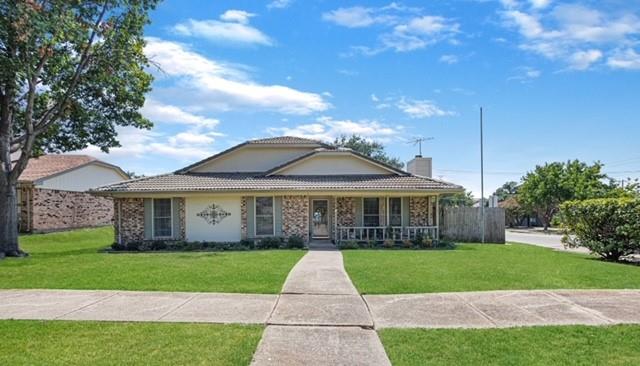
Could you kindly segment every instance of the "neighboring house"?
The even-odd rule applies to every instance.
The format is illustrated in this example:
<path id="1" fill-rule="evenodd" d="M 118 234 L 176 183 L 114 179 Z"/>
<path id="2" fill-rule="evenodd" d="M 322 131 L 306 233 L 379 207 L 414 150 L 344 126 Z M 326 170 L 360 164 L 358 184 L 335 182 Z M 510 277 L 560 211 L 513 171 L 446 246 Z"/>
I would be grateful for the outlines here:
<path id="1" fill-rule="evenodd" d="M 248 141 L 170 174 L 132 180 L 99 188 L 96 193 L 114 197 L 116 240 L 121 244 L 149 240 L 219 241 L 235 241 L 273 236 L 289 237 L 295 235 L 301 236 L 306 241 L 311 239 L 358 240 L 382 239 L 392 237 L 398 240 L 414 237 L 418 233 L 434 238 L 438 237 L 438 198 L 440 194 L 462 192 L 462 187 L 423 176 L 417 176 L 384 164 L 347 149 L 335 149 L 318 141 L 288 136 Z M 410 166 L 422 165 L 428 162 L 430 176 L 430 159 L 417 157 Z"/>
<path id="2" fill-rule="evenodd" d="M 19 227 L 21 232 L 42 232 L 84 227 L 102 226 L 112 224 L 113 216 L 113 203 L 110 198 L 94 196 L 86 191 L 104 185 L 128 180 L 129 176 L 118 167 L 85 155 L 45 155 L 40 157 L 30 159 L 26 168 L 19 178 L 18 187 L 19 217 Z"/>

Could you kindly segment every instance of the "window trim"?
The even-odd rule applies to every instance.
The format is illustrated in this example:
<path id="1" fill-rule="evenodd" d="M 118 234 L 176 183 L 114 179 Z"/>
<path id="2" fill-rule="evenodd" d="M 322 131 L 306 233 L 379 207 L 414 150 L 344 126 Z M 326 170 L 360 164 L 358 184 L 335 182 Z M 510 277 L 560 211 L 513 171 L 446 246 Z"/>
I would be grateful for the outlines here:
<path id="1" fill-rule="evenodd" d="M 172 239 L 174 236 L 174 225 L 173 202 L 173 198 L 162 197 L 164 198 L 152 198 L 151 211 L 152 233 L 152 239 Z M 155 200 L 163 200 L 168 199 L 170 203 L 170 214 L 171 226 L 170 224 L 171 234 L 168 236 L 156 236 L 155 210 Z"/>
<path id="2" fill-rule="evenodd" d="M 264 237 L 275 236 L 275 224 L 276 226 L 275 217 L 276 213 L 275 196 L 254 196 L 253 203 L 254 206 L 253 211 L 253 215 L 254 237 Z M 272 234 L 257 234 L 257 217 L 258 216 L 256 207 L 258 198 L 271 198 L 272 202 Z"/>
<path id="3" fill-rule="evenodd" d="M 392 212 L 390 203 L 392 198 L 393 199 L 399 199 L 400 201 L 400 225 L 394 227 L 403 227 L 404 217 L 403 197 L 387 197 L 387 214 L 388 212 L 387 218 L 388 226 L 394 226 L 392 225 L 391 224 L 391 216 L 392 216 L 391 212 Z"/>
<path id="4" fill-rule="evenodd" d="M 380 197 L 374 197 L 376 196 L 370 197 L 364 197 L 364 195 L 361 199 L 361 204 L 362 210 L 361 214 L 362 220 L 362 226 L 365 227 L 380 227 Z M 364 218 L 365 218 L 365 211 L 364 200 L 368 198 L 373 199 L 377 199 L 378 201 L 378 212 L 377 217 L 378 215 L 378 225 L 376 226 L 366 226 Z M 368 216 L 372 216 L 374 215 L 370 215 Z"/>

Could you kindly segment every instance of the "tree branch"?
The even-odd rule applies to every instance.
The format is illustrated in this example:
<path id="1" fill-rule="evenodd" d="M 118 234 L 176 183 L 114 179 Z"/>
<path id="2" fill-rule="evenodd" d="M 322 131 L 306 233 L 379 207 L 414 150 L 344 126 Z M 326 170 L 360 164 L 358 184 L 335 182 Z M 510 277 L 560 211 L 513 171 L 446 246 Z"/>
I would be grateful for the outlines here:
<path id="1" fill-rule="evenodd" d="M 107 0 L 103 4 L 102 10 L 95 22 L 87 44 L 83 51 L 78 65 L 70 82 L 70 84 L 61 101 L 57 103 L 44 114 L 35 126 L 35 133 L 38 134 L 44 131 L 54 122 L 60 117 L 67 102 L 71 94 L 74 90 L 79 80 L 81 74 L 91 58 L 89 52 L 97 34 L 97 30 L 107 10 Z M 54 115 L 50 115 L 56 111 Z"/>

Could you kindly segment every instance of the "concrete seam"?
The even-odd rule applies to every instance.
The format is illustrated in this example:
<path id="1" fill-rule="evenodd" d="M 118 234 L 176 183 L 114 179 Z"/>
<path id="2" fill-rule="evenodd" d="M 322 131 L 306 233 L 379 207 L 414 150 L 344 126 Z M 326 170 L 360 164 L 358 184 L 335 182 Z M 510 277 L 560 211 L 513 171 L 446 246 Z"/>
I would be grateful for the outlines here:
<path id="1" fill-rule="evenodd" d="M 576 307 L 582 311 L 599 319 L 609 324 L 615 324 L 616 322 L 610 318 L 606 317 L 595 310 L 578 304 L 574 302 L 567 298 L 555 293 L 552 291 L 543 291 L 547 294 L 553 298 L 563 303 L 571 305 Z"/>
<path id="2" fill-rule="evenodd" d="M 90 306 L 94 305 L 111 298 L 115 296 L 121 292 L 117 291 L 110 295 L 102 298 L 91 303 L 73 310 L 52 319 L 56 320 L 73 313 L 84 309 Z"/>
<path id="3" fill-rule="evenodd" d="M 161 320 L 165 318 L 165 317 L 181 308 L 185 305 L 190 302 L 195 298 L 200 295 L 199 293 L 195 293 L 187 299 L 182 303 L 169 310 L 160 316 L 157 320 Z"/>
<path id="4" fill-rule="evenodd" d="M 475 306 L 469 302 L 465 300 L 462 296 L 456 293 L 455 296 L 458 298 L 467 306 L 473 311 L 479 315 L 484 318 L 494 327 L 498 327 L 498 324 L 489 316 L 483 312 Z"/>

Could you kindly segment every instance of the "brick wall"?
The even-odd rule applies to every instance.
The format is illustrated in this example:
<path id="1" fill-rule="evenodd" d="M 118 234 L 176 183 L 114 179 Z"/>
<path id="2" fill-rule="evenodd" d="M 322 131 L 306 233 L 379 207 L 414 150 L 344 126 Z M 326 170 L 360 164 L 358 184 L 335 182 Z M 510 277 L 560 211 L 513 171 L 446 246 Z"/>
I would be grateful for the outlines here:
<path id="1" fill-rule="evenodd" d="M 241 196 L 241 238 L 243 239 L 247 239 L 248 237 L 248 226 L 247 228 L 248 222 L 247 201 L 247 197 L 243 196 L 242 198 Z"/>
<path id="2" fill-rule="evenodd" d="M 306 196 L 282 196 L 282 231 L 284 238 L 294 235 L 302 236 L 307 242 L 309 233 L 309 198 Z"/>
<path id="3" fill-rule="evenodd" d="M 33 223 L 31 213 L 33 205 L 33 190 L 32 186 L 28 185 L 19 185 L 18 190 L 19 199 L 18 203 L 19 215 L 19 228 L 20 232 L 31 232 Z"/>
<path id="4" fill-rule="evenodd" d="M 434 225 L 432 218 L 430 216 L 430 202 L 429 197 L 410 197 L 410 226 L 429 226 Z"/>
<path id="5" fill-rule="evenodd" d="M 179 212 L 179 218 L 178 216 L 180 230 L 179 231 L 179 235 L 174 239 L 179 240 L 185 240 L 186 238 L 186 201 L 184 197 L 178 197 L 180 198 L 176 198 L 178 204 Z"/>
<path id="6" fill-rule="evenodd" d="M 352 227 L 356 225 L 355 199 L 352 197 L 337 197 L 336 201 L 337 213 L 337 226 L 348 227 Z"/>
<path id="7" fill-rule="evenodd" d="M 113 224 L 113 202 L 111 198 L 93 196 L 88 193 L 34 188 L 29 190 L 30 195 L 26 191 L 21 192 L 21 200 L 26 200 L 20 211 L 26 216 L 31 216 L 27 219 L 27 227 L 32 231 L 37 232 L 61 230 L 75 228 L 102 226 Z"/>
<path id="8" fill-rule="evenodd" d="M 131 242 L 140 242 L 144 240 L 144 198 L 116 198 L 114 201 L 115 213 L 114 217 L 115 237 L 115 243 L 119 240 L 123 244 Z M 122 218 L 118 217 L 121 212 Z"/>

